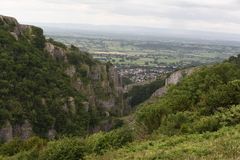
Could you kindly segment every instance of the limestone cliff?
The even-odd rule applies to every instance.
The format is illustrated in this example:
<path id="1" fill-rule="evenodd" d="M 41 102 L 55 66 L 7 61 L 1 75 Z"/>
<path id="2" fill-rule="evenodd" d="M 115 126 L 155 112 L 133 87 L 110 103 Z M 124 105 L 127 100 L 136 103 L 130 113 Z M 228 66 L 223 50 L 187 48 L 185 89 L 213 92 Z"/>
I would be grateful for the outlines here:
<path id="1" fill-rule="evenodd" d="M 96 131 L 102 128 L 112 128 L 106 127 L 98 127 L 98 123 L 102 125 L 101 121 L 108 122 L 108 118 L 114 116 L 120 116 L 124 114 L 126 109 L 123 97 L 122 81 L 115 69 L 111 64 L 105 64 L 95 60 L 87 53 L 81 51 L 77 48 L 73 46 L 68 47 L 51 39 L 45 39 L 42 29 L 34 26 L 19 24 L 15 18 L 3 16 L 0 15 L 0 39 L 2 39 L 0 46 L 0 50 L 8 54 L 8 55 L 1 54 L 0 56 L 8 57 L 13 59 L 10 64 L 17 67 L 8 68 L 15 77 L 13 81 L 9 75 L 1 77 L 4 84 L 8 84 L 8 90 L 0 90 L 1 94 L 10 91 L 7 97 L 0 97 L 0 114 L 7 118 L 0 118 L 0 140 L 7 141 L 15 137 L 19 137 L 25 139 L 33 135 L 39 135 L 52 139 L 59 133 L 69 133 L 67 127 L 71 128 L 70 134 L 80 132 L 75 128 L 85 129 L 82 132 Z M 23 81 L 27 85 L 33 85 L 27 89 L 29 93 L 21 92 L 25 97 L 21 99 L 22 95 L 17 97 L 19 93 L 11 94 L 16 91 L 13 86 L 23 86 Z M 33 68 L 26 68 L 22 71 L 23 67 L 28 65 Z M 6 68 L 2 67 L 0 72 L 5 72 Z M 19 88 L 19 90 L 24 92 L 25 88 Z M 84 120 L 82 126 L 77 126 Z M 80 119 L 86 115 L 86 119 Z M 112 126 L 112 124 L 105 124 L 108 126 Z M 17 115 L 15 115 L 15 110 L 17 110 Z M 13 98 L 14 103 L 10 102 Z M 18 121 L 15 119 L 21 119 Z"/>
<path id="2" fill-rule="evenodd" d="M 155 97 L 162 97 L 167 91 L 168 86 L 171 85 L 175 85 L 181 81 L 185 76 L 188 76 L 192 74 L 196 69 L 197 68 L 188 68 L 186 69 L 185 69 L 174 72 L 167 77 L 169 78 L 166 78 L 165 82 L 165 86 L 160 88 L 152 94 L 152 98 Z"/>

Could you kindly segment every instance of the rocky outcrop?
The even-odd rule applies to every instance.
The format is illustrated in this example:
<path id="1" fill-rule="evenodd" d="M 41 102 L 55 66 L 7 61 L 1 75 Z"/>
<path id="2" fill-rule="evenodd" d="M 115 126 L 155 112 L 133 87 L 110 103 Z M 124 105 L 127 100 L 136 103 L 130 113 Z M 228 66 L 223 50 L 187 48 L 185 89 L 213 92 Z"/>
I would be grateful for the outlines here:
<path id="1" fill-rule="evenodd" d="M 165 86 L 161 88 L 160 88 L 153 93 L 152 96 L 153 97 L 161 97 L 167 92 L 167 88 Z"/>
<path id="2" fill-rule="evenodd" d="M 45 46 L 44 50 L 51 55 L 53 59 L 58 60 L 64 60 L 62 61 L 67 62 L 67 55 L 65 50 L 64 49 L 52 44 L 52 43 L 47 42 L 46 44 L 45 42 Z"/>
<path id="3" fill-rule="evenodd" d="M 18 25 L 18 23 L 16 19 L 12 17 L 0 15 L 0 25 Z"/>
<path id="4" fill-rule="evenodd" d="M 58 74 L 61 79 L 53 79 L 59 76 L 53 76 L 45 81 L 43 79 L 42 84 L 51 83 L 51 80 L 54 87 L 49 87 L 57 90 L 50 92 L 54 95 L 46 98 L 43 92 L 38 96 L 36 105 L 41 105 L 38 107 L 43 107 L 56 106 L 56 112 L 61 112 L 69 121 L 74 118 L 75 115 L 79 114 L 82 108 L 87 112 L 80 113 L 83 114 L 96 115 L 102 118 L 106 113 L 106 118 L 100 119 L 104 121 L 114 115 L 122 115 L 126 109 L 123 97 L 123 93 L 122 80 L 115 69 L 111 64 L 107 64 L 101 63 L 93 59 L 88 53 L 82 52 L 73 46 L 69 47 L 50 39 L 45 39 L 42 29 L 32 26 L 19 24 L 15 18 L 3 16 L 0 16 L 0 29 L 3 29 L 8 36 L 12 35 L 15 39 L 11 39 L 12 42 L 15 42 L 21 46 L 27 45 L 26 50 L 30 49 L 29 53 L 36 54 L 39 59 L 40 64 L 44 65 L 35 65 L 37 71 L 39 66 L 45 66 L 46 61 L 48 66 L 52 66 L 48 68 L 56 69 Z M 14 137 L 19 137 L 23 139 L 26 139 L 34 134 L 33 129 L 34 128 L 35 134 L 48 137 L 49 139 L 53 139 L 57 135 L 56 131 L 61 132 L 61 130 L 57 129 L 56 116 L 54 113 L 50 113 L 46 108 L 46 114 L 49 114 L 49 123 L 43 132 L 47 133 L 41 133 L 36 130 L 35 129 L 40 124 L 32 123 L 27 119 L 17 122 L 6 121 L 4 125 L 0 127 L 0 139 L 4 141 L 10 140 Z M 45 69 L 40 68 L 39 73 L 45 72 Z M 2 46 L 7 48 L 8 46 L 3 44 Z M 62 94 L 59 90 L 66 92 Z M 52 69 L 50 74 L 55 72 Z M 55 100 L 57 102 L 50 103 Z M 21 104 L 23 101 L 19 100 Z M 23 108 L 26 105 L 22 105 Z"/>
<path id="5" fill-rule="evenodd" d="M 20 35 L 21 36 L 25 37 L 27 32 L 29 33 L 33 33 L 33 28 L 38 28 L 38 29 L 40 28 L 31 25 L 27 25 L 19 24 L 17 20 L 16 19 L 12 17 L 4 16 L 0 15 L 0 25 L 3 26 L 8 29 L 12 36 L 17 40 L 19 40 Z M 34 34 L 30 35 L 33 36 L 34 36 Z"/>
<path id="6" fill-rule="evenodd" d="M 12 126 L 8 120 L 7 120 L 0 130 L 0 140 L 3 141 L 10 141 L 13 137 L 13 130 Z"/>
<path id="7" fill-rule="evenodd" d="M 27 139 L 33 135 L 32 126 L 29 122 L 30 121 L 25 120 L 23 124 L 22 125 L 16 124 L 18 125 L 13 126 L 13 136 L 16 137 L 20 137 L 22 139 Z"/>
<path id="8" fill-rule="evenodd" d="M 179 83 L 185 76 L 188 76 L 192 74 L 196 69 L 197 68 L 187 68 L 189 69 L 180 70 L 173 73 L 167 78 L 166 78 L 165 82 L 165 86 L 160 88 L 153 93 L 151 97 L 153 98 L 154 97 L 162 97 L 167 91 L 168 86 L 171 85 L 175 85 Z"/>
<path id="9" fill-rule="evenodd" d="M 47 135 L 48 139 L 52 140 L 55 139 L 57 133 L 55 129 L 53 129 L 53 128 L 49 130 Z"/>
<path id="10" fill-rule="evenodd" d="M 22 139 L 27 139 L 32 136 L 35 134 L 33 134 L 32 125 L 28 122 L 30 121 L 25 120 L 23 124 L 19 125 L 21 124 L 12 125 L 8 119 L 0 130 L 0 140 L 3 141 L 9 141 L 13 139 L 14 137 L 18 137 Z"/>
<path id="11" fill-rule="evenodd" d="M 180 70 L 173 73 L 166 79 L 165 84 L 166 86 L 171 85 L 176 85 L 179 81 L 186 76 L 188 76 L 192 74 L 195 69 L 196 68 L 190 68 L 188 69 Z"/>
<path id="12" fill-rule="evenodd" d="M 109 68 L 109 73 L 114 85 L 113 85 L 115 89 L 116 90 L 120 93 L 124 92 L 123 91 L 123 86 L 122 77 L 120 77 L 120 76 L 117 72 L 115 68 L 113 66 Z"/>
<path id="13" fill-rule="evenodd" d="M 111 110 L 113 107 L 114 109 L 114 107 L 116 104 L 114 99 L 111 99 L 107 100 L 103 101 L 105 100 L 99 100 L 98 102 L 101 106 L 107 110 Z"/>

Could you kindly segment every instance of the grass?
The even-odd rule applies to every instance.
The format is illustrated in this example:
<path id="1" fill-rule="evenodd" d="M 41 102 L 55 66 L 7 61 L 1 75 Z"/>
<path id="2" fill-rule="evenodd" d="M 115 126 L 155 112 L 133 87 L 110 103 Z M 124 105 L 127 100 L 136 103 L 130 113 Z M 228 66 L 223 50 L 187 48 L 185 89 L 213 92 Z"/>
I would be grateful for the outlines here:
<path id="1" fill-rule="evenodd" d="M 218 159 L 227 160 L 233 160 L 240 159 L 240 125 L 234 127 L 224 128 L 216 132 L 206 133 L 202 134 L 182 135 L 174 136 L 170 137 L 159 135 L 152 137 L 152 140 L 147 140 L 135 142 L 118 150 L 111 150 L 104 154 L 100 156 L 92 155 L 86 157 L 87 160 L 96 160 L 94 159 L 103 160 L 164 160 L 176 160 L 174 159 L 183 160 L 193 160 L 197 159 L 204 160 L 220 160 Z"/>

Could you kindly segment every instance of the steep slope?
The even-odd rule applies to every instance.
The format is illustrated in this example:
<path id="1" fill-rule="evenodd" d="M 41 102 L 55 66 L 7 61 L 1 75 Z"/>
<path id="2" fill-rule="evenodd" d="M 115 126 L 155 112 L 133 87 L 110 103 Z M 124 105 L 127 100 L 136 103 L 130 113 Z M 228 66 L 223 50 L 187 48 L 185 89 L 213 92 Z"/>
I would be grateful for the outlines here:
<path id="1" fill-rule="evenodd" d="M 130 125 L 132 132 L 135 136 L 136 140 L 132 143 L 126 145 L 120 149 L 113 149 L 109 151 L 106 149 L 104 154 L 89 154 L 85 159 L 100 159 L 104 160 L 113 159 L 120 160 L 134 159 L 138 160 L 143 159 L 167 159 L 171 160 L 176 159 L 204 159 L 208 160 L 217 159 L 228 159 L 230 160 L 239 158 L 239 145 L 240 134 L 239 130 L 240 116 L 240 55 L 237 57 L 231 57 L 229 60 L 219 64 L 200 68 L 191 75 L 184 78 L 178 83 L 170 87 L 164 96 L 143 104 L 135 114 L 136 121 Z"/>
<path id="2" fill-rule="evenodd" d="M 18 160 L 22 159 L 31 160 L 35 159 L 42 160 L 46 159 L 51 160 L 66 159 L 71 160 L 86 159 L 93 160 L 97 159 L 108 160 L 116 159 L 123 160 L 134 159 L 139 160 L 144 159 L 161 159 L 165 160 L 184 159 L 207 159 L 205 160 L 220 159 L 232 160 L 239 158 L 240 122 L 240 55 L 237 57 L 231 57 L 228 61 L 211 66 L 201 68 L 190 76 L 186 77 L 176 85 L 171 87 L 165 95 L 149 103 L 143 104 L 141 108 L 137 111 L 135 116 L 136 120 L 121 128 L 106 133 L 100 132 L 83 139 L 78 137 L 60 139 L 48 142 L 42 139 L 35 137 L 25 141 L 19 140 L 14 140 L 4 144 L 0 145 L 0 159 L 7 160 Z"/>
<path id="3" fill-rule="evenodd" d="M 181 132 L 191 132 L 207 130 L 212 131 L 217 129 L 219 124 L 210 119 L 218 112 L 226 112 L 231 109 L 231 106 L 236 105 L 240 103 L 240 67 L 238 63 L 231 60 L 232 58 L 227 62 L 208 67 L 202 68 L 195 72 L 190 76 L 185 78 L 178 84 L 169 88 L 168 92 L 162 97 L 158 98 L 154 101 L 144 104 L 137 112 L 137 121 L 145 126 L 149 133 L 157 129 L 168 134 L 173 134 Z M 237 57 L 235 61 L 240 61 Z M 200 128 L 195 128 L 198 124 Z"/>
<path id="4" fill-rule="evenodd" d="M 239 152 L 240 148 L 240 126 L 238 125 L 234 127 L 227 127 L 215 132 L 206 133 L 202 134 L 180 135 L 172 136 L 156 136 L 150 140 L 140 141 L 135 142 L 128 145 L 120 149 L 107 151 L 104 155 L 89 155 L 84 159 L 89 160 L 156 160 L 191 160 L 235 160 L 239 158 L 240 154 Z"/>
<path id="5" fill-rule="evenodd" d="M 103 64 L 94 60 L 88 53 L 82 52 L 74 46 L 68 47 L 51 39 L 47 40 L 43 34 L 43 30 L 38 27 L 20 24 L 13 17 L 0 16 L 0 111 L 0 139 L 5 141 L 17 136 L 25 139 L 33 135 L 37 135 L 52 138 L 60 134 L 66 134 L 81 135 L 101 129 L 98 125 L 99 121 L 106 120 L 108 125 L 106 129 L 110 129 L 112 126 L 110 117 L 113 115 L 118 116 L 124 114 L 124 102 L 122 96 L 122 88 L 121 79 L 111 64 Z"/>
<path id="6" fill-rule="evenodd" d="M 157 97 L 161 97 L 162 96 L 166 93 L 169 86 L 171 85 L 175 85 L 181 81 L 185 76 L 189 76 L 190 75 L 195 71 L 198 69 L 195 67 L 193 68 L 189 68 L 181 70 L 179 70 L 170 74 L 165 80 L 165 85 L 157 90 L 152 94 L 151 98 Z"/>

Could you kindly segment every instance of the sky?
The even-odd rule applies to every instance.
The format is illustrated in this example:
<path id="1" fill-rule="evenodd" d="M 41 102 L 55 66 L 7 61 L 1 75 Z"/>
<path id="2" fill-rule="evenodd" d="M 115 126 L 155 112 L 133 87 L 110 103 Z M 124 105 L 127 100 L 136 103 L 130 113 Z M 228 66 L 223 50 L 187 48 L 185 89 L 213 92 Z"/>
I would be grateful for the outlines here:
<path id="1" fill-rule="evenodd" d="M 124 25 L 128 26 L 151 27 L 158 28 L 179 29 L 218 32 L 240 34 L 240 0 L 0 0 L 0 14 L 10 16 L 17 18 L 19 22 L 31 24 L 38 23 L 67 23 L 82 24 L 105 25 Z"/>

